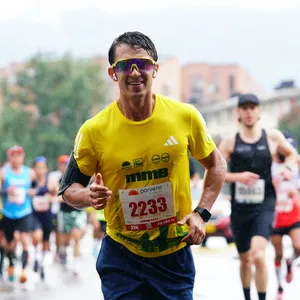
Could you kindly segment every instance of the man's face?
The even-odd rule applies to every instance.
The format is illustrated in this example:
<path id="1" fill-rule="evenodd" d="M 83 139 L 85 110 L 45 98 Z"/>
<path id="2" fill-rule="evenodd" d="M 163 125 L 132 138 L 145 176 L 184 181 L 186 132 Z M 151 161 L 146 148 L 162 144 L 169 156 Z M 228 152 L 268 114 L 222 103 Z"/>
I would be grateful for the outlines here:
<path id="1" fill-rule="evenodd" d="M 58 168 L 63 174 L 66 170 L 68 162 L 61 162 L 59 163 L 58 164 Z"/>
<path id="2" fill-rule="evenodd" d="M 115 74 L 119 85 L 120 91 L 120 95 L 128 99 L 132 99 L 137 100 L 141 99 L 147 94 L 152 91 L 151 90 L 153 78 L 153 74 L 158 70 L 158 64 L 153 65 L 150 61 L 150 64 L 148 70 L 139 70 L 133 64 L 129 72 L 122 72 L 116 68 L 110 67 L 108 71 L 110 76 L 113 78 L 113 74 Z M 140 58 L 147 58 L 152 59 L 147 52 L 147 51 L 141 48 L 133 48 L 126 44 L 122 44 L 117 46 L 115 50 L 115 62 L 121 59 Z"/>
<path id="3" fill-rule="evenodd" d="M 47 166 L 45 162 L 38 162 L 34 165 L 34 169 L 38 176 L 42 176 L 47 174 L 48 170 Z"/>
<path id="4" fill-rule="evenodd" d="M 244 125 L 249 128 L 251 128 L 256 124 L 259 119 L 260 115 L 260 109 L 258 105 L 249 103 L 246 103 L 238 107 L 238 115 L 240 122 Z"/>
<path id="5" fill-rule="evenodd" d="M 19 153 L 15 152 L 17 153 L 12 153 L 8 155 L 8 161 L 13 167 L 17 168 L 21 166 L 24 162 L 24 157 L 25 159 L 24 153 Z"/>

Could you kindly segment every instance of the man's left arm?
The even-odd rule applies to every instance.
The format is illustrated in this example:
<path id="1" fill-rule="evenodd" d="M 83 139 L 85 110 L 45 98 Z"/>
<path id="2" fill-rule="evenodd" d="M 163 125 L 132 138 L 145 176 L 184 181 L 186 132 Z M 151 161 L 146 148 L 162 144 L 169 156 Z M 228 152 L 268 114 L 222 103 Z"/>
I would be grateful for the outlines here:
<path id="1" fill-rule="evenodd" d="M 219 152 L 217 148 L 216 148 L 205 158 L 198 161 L 206 168 L 204 179 L 203 193 L 202 194 L 198 206 L 198 208 L 210 210 L 217 198 L 222 188 L 225 181 L 227 166 L 226 162 Z M 193 244 L 197 245 L 201 244 L 205 236 L 205 221 L 198 212 L 193 212 L 185 216 L 178 222 L 178 225 L 188 224 L 190 228 L 189 232 L 181 241 L 189 244 Z"/>
<path id="2" fill-rule="evenodd" d="M 189 149 L 193 157 L 199 161 L 202 166 L 206 169 L 204 178 L 203 189 L 204 187 L 198 206 L 198 212 L 193 212 L 183 217 L 178 223 L 178 225 L 188 224 L 190 228 L 189 233 L 181 241 L 190 244 L 201 244 L 201 243 L 205 237 L 205 228 L 204 223 L 209 217 L 209 212 L 205 211 L 205 209 L 209 211 L 216 200 L 224 184 L 225 180 L 227 165 L 226 161 L 221 155 L 214 142 L 209 132 L 205 122 L 200 112 L 195 109 L 197 108 L 191 108 L 191 133 L 189 137 Z"/>
<path id="3" fill-rule="evenodd" d="M 191 109 L 191 135 L 189 139 L 189 149 L 191 152 L 191 156 L 198 160 L 201 165 L 205 168 L 204 184 L 203 188 L 203 193 L 199 202 L 198 207 L 205 208 L 209 210 L 217 198 L 222 188 L 225 181 L 226 174 L 227 168 L 227 162 L 220 153 L 213 140 L 210 134 L 204 119 L 200 112 L 195 109 Z"/>
<path id="4" fill-rule="evenodd" d="M 225 160 L 221 155 L 216 147 L 211 154 L 207 157 L 203 159 L 199 160 L 200 164 L 206 169 L 204 177 L 203 186 L 203 192 L 200 199 L 199 203 L 197 207 L 205 208 L 209 211 L 212 207 L 223 187 L 225 180 L 227 168 L 227 164 Z"/>

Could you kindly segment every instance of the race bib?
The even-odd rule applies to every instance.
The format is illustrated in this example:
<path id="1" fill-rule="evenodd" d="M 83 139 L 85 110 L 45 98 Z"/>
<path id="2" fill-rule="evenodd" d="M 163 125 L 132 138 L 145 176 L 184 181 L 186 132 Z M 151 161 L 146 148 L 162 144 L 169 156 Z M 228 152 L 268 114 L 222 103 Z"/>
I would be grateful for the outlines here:
<path id="1" fill-rule="evenodd" d="M 156 228 L 177 222 L 177 218 L 174 211 L 174 206 L 171 183 L 167 182 L 142 188 L 128 189 L 123 189 L 119 190 L 126 228 L 128 230 L 143 230 Z"/>
<path id="2" fill-rule="evenodd" d="M 277 195 L 276 206 L 276 212 L 283 213 L 288 213 L 292 211 L 293 209 L 293 200 L 285 193 L 279 193 L 278 197 Z"/>
<path id="3" fill-rule="evenodd" d="M 8 202 L 14 203 L 20 205 L 24 203 L 26 198 L 26 190 L 25 188 L 15 187 L 14 190 L 14 195 L 8 195 Z"/>
<path id="4" fill-rule="evenodd" d="M 265 193 L 265 182 L 262 178 L 255 183 L 256 184 L 249 186 L 236 181 L 235 186 L 235 199 L 237 203 L 254 204 L 258 204 L 263 202 L 264 201 Z"/>
<path id="5" fill-rule="evenodd" d="M 34 210 L 38 212 L 44 212 L 49 210 L 50 208 L 50 203 L 48 199 L 44 196 L 34 196 L 32 201 Z"/>

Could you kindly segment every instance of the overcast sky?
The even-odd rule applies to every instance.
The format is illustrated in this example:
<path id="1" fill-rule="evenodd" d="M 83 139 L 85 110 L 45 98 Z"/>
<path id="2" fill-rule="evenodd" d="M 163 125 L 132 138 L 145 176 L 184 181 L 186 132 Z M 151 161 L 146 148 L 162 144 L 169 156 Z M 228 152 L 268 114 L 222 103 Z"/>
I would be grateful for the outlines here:
<path id="1" fill-rule="evenodd" d="M 300 0 L 284 0 L 280 1 L 258 0 L 244 1 L 224 0 L 153 0 L 149 1 L 117 0 L 53 0 L 49 1 L 37 0 L 2 0 L 0 12 L 0 66 L 4 66 L 9 63 L 23 61 L 38 51 L 54 51 L 61 54 L 68 50 L 77 56 L 106 55 L 111 42 L 117 35 L 130 30 L 137 30 L 146 33 L 156 44 L 159 54 L 164 55 L 176 55 L 182 63 L 198 61 L 216 63 L 238 63 L 248 70 L 253 77 L 267 90 L 272 89 L 281 79 L 295 79 L 300 86 Z"/>

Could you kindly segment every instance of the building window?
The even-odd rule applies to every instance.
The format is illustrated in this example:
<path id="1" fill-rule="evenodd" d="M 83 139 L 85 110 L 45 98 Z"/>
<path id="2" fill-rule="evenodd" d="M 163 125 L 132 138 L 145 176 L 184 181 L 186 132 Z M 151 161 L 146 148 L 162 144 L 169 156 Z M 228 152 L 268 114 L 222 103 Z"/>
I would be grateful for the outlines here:
<path id="1" fill-rule="evenodd" d="M 196 77 L 193 77 L 190 82 L 191 82 L 190 87 L 190 94 L 189 103 L 194 104 L 199 104 L 203 102 L 203 85 L 202 80 L 200 76 Z"/>
<path id="2" fill-rule="evenodd" d="M 228 79 L 229 81 L 229 96 L 232 97 L 236 90 L 236 82 L 235 77 L 234 75 L 230 75 Z"/>
<path id="3" fill-rule="evenodd" d="M 215 93 L 219 93 L 220 91 L 220 78 L 218 73 L 215 73 L 213 78 L 215 79 L 213 79 L 214 91 Z"/>

